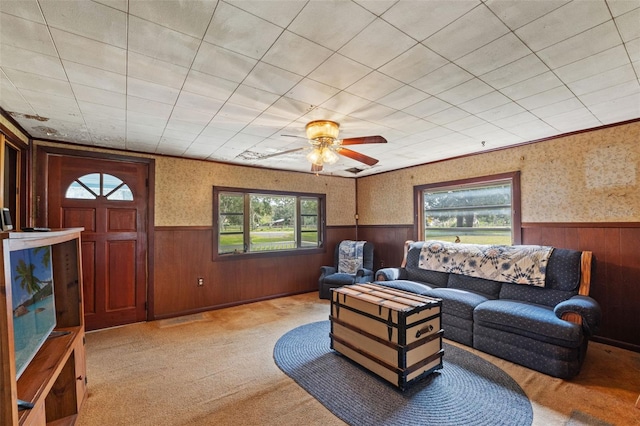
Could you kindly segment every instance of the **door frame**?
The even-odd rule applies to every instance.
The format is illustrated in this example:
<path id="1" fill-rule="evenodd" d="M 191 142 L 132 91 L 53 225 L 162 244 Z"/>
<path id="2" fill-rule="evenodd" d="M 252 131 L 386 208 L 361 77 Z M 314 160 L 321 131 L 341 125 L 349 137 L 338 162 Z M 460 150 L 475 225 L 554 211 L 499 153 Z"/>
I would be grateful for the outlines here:
<path id="1" fill-rule="evenodd" d="M 140 157 L 94 151 L 86 151 L 79 149 L 64 148 L 34 144 L 35 156 L 35 162 L 33 166 L 35 181 L 35 195 L 33 213 L 33 226 L 47 226 L 48 220 L 48 158 L 52 155 L 128 162 L 146 164 L 148 168 L 147 227 L 146 231 L 147 237 L 147 253 L 146 266 L 147 270 L 146 321 L 155 319 L 154 306 L 154 232 L 155 226 L 154 217 L 155 195 L 155 159 L 147 157 Z"/>

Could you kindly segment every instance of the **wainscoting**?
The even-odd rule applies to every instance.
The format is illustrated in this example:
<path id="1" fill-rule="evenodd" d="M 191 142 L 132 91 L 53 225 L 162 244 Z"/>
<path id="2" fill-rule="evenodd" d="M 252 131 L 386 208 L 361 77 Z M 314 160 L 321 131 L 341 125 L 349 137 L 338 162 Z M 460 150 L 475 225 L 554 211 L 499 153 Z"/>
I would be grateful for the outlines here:
<path id="1" fill-rule="evenodd" d="M 355 238 L 355 227 L 327 227 L 326 249 L 323 253 L 251 258 L 239 256 L 233 259 L 217 261 L 212 260 L 213 248 L 211 227 L 156 227 L 153 254 L 154 285 L 150 293 L 150 299 L 153 304 L 153 320 L 192 313 L 282 296 L 308 292 L 317 291 L 320 266 L 333 264 L 333 249 L 340 240 Z M 197 286 L 198 278 L 203 278 L 204 282 L 203 286 Z"/>
<path id="2" fill-rule="evenodd" d="M 594 263 L 590 295 L 600 303 L 603 312 L 602 325 L 593 340 L 640 352 L 640 223 L 522 223 L 522 244 L 548 245 L 561 248 L 593 251 Z M 414 225 L 397 225 L 393 226 L 358 226 L 358 238 L 375 243 L 374 262 L 376 269 L 385 266 L 399 266 L 402 259 L 404 241 L 415 238 Z"/>

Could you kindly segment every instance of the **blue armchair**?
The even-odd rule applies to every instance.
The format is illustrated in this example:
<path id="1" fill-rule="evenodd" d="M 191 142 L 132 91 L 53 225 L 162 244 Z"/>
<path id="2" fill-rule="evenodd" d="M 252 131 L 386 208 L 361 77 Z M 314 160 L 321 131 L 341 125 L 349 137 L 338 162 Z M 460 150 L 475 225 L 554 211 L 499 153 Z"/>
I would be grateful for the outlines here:
<path id="1" fill-rule="evenodd" d="M 350 284 L 369 282 L 373 281 L 374 275 L 373 266 L 374 246 L 371 242 L 346 240 L 336 245 L 334 253 L 334 266 L 321 266 L 321 274 L 319 280 L 319 297 L 323 299 L 330 299 L 331 295 L 331 288 L 335 288 Z"/>

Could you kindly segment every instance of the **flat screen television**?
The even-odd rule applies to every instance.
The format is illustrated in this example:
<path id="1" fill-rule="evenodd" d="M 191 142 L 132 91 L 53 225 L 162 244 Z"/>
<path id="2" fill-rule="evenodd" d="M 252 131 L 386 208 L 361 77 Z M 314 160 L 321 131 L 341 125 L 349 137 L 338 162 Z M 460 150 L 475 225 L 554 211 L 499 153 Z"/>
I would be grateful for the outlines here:
<path id="1" fill-rule="evenodd" d="M 14 251 L 10 253 L 11 282 L 14 334 L 16 371 L 18 379 L 56 326 L 56 316 L 51 255 L 51 245 Z"/>

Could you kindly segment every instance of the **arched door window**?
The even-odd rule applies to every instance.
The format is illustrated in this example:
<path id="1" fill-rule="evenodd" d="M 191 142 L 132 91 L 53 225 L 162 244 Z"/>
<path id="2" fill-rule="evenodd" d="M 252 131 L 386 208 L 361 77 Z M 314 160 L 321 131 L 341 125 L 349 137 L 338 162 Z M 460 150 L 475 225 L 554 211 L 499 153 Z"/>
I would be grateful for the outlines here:
<path id="1" fill-rule="evenodd" d="M 124 183 L 121 179 L 109 174 L 97 173 L 93 173 L 84 175 L 74 180 L 69 186 L 66 191 L 65 198 L 74 199 L 96 199 L 101 196 L 112 201 L 133 201 L 133 195 L 128 185 Z"/>

